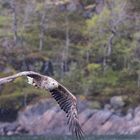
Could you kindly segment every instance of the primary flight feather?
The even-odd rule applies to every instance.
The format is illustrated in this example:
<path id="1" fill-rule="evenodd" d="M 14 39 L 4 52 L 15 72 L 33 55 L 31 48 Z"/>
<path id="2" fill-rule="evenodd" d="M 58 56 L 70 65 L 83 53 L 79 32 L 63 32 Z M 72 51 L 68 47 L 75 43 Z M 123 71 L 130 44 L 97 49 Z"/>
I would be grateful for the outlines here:
<path id="1" fill-rule="evenodd" d="M 73 134 L 78 138 L 76 139 L 81 139 L 83 136 L 83 132 L 78 119 L 77 106 L 77 101 L 75 96 L 67 89 L 62 85 L 52 78 L 48 76 L 42 75 L 38 73 L 31 71 L 23 71 L 25 72 L 21 72 L 14 75 L 3 78 L 0 78 L 0 85 L 6 83 L 10 82 L 17 78 L 17 77 L 26 76 L 28 80 L 28 83 L 36 87 L 45 89 L 49 91 L 57 102 L 61 108 L 67 115 L 69 128 L 72 133 Z"/>

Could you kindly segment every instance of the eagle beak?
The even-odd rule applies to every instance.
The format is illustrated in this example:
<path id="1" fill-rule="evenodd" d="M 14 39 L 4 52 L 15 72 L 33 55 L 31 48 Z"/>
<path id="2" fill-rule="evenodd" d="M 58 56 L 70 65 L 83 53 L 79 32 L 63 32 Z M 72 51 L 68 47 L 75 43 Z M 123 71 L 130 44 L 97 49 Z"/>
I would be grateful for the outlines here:
<path id="1" fill-rule="evenodd" d="M 28 76 L 27 75 L 28 84 L 34 85 L 33 84 L 33 78 L 32 78 Z"/>

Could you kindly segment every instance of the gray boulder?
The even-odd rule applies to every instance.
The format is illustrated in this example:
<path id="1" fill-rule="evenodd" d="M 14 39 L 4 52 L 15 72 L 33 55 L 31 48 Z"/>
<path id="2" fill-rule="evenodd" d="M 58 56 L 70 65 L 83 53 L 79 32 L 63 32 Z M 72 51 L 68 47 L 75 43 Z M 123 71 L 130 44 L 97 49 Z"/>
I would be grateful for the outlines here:
<path id="1" fill-rule="evenodd" d="M 112 106 L 112 107 L 116 109 L 119 108 L 123 107 L 125 104 L 125 103 L 122 96 L 115 96 L 110 99 L 110 103 Z"/>

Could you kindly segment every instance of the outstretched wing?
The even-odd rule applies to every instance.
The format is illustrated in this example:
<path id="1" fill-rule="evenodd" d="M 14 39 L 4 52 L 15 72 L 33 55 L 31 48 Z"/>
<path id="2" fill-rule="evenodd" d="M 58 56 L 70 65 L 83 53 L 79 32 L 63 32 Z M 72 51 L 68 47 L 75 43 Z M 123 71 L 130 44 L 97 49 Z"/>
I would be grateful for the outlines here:
<path id="1" fill-rule="evenodd" d="M 58 88 L 56 88 L 50 91 L 52 94 L 52 95 L 58 103 L 60 105 L 61 109 L 62 109 L 66 112 L 68 119 L 69 128 L 70 130 L 77 138 L 79 140 L 83 137 L 83 132 L 79 123 L 77 111 L 77 101 L 75 96 L 63 86 L 59 84 Z M 14 80 L 19 77 L 23 76 L 27 76 L 28 78 L 28 76 L 32 78 L 39 83 L 44 76 L 38 73 L 31 71 L 23 71 L 25 72 L 21 72 L 14 75 L 3 78 L 0 78 L 0 85 L 6 83 L 10 82 Z M 30 78 L 29 80 L 31 80 Z M 29 82 L 30 84 L 30 81 Z M 32 81 L 31 82 L 32 84 Z"/>
<path id="2" fill-rule="evenodd" d="M 67 90 L 64 86 L 60 85 L 59 86 L 57 89 L 54 89 L 50 91 L 52 95 L 58 103 L 62 110 L 64 110 L 66 112 L 68 119 L 69 128 L 73 135 L 74 134 L 77 138 L 79 140 L 83 138 L 83 132 L 81 127 L 79 123 L 77 109 L 77 101 L 75 96 L 70 93 L 71 92 Z"/>
<path id="3" fill-rule="evenodd" d="M 19 77 L 24 76 L 28 76 L 36 79 L 40 79 L 41 77 L 42 76 L 38 73 L 31 71 L 23 71 L 25 72 L 21 72 L 14 75 L 3 78 L 0 78 L 0 85 L 6 83 L 10 82 L 14 80 Z"/>

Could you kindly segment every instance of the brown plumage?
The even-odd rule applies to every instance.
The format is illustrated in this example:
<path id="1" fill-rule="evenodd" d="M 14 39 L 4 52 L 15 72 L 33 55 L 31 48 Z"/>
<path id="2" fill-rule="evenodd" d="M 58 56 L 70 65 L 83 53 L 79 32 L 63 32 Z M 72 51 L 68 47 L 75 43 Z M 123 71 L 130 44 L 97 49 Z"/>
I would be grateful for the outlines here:
<path id="1" fill-rule="evenodd" d="M 83 137 L 83 132 L 81 127 L 79 123 L 77 109 L 77 100 L 75 96 L 67 89 L 62 85 L 52 78 L 48 76 L 42 75 L 38 73 L 31 71 L 23 71 L 25 72 L 21 72 L 14 75 L 3 78 L 0 78 L 0 85 L 5 83 L 10 82 L 17 78 L 17 77 L 26 76 L 27 76 L 28 80 L 29 80 L 28 83 L 34 86 L 41 88 L 43 88 L 49 91 L 57 102 L 62 110 L 67 114 L 69 128 L 73 135 L 75 135 L 78 140 L 82 139 Z"/>

